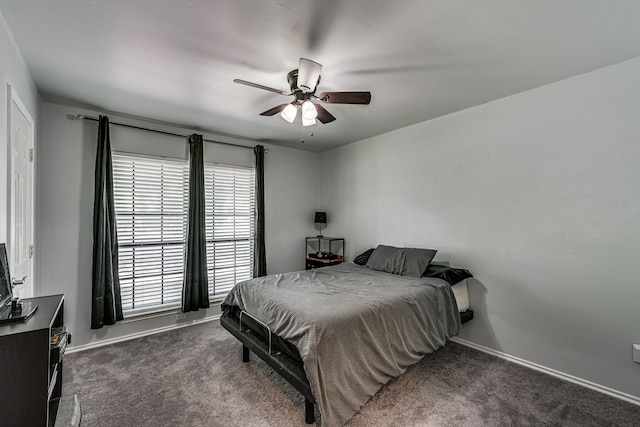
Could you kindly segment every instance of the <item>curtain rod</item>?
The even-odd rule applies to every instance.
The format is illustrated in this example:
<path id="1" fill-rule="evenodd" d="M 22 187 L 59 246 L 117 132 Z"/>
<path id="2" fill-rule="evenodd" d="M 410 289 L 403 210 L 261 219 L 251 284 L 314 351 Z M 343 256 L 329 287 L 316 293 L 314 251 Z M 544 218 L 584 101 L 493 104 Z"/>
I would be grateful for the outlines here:
<path id="1" fill-rule="evenodd" d="M 178 137 L 183 138 L 188 138 L 190 135 L 185 135 L 164 131 L 132 125 L 109 121 L 109 124 L 134 129 L 150 132 L 157 133 L 165 135 Z M 251 149 L 253 150 L 254 146 L 247 146 L 239 144 L 232 143 L 205 139 L 203 137 L 203 141 L 213 143 L 231 146 L 240 148 Z M 98 122 L 97 118 L 80 114 L 74 116 L 70 114 L 67 117 L 72 120 L 88 120 Z M 269 151 L 266 147 L 265 152 Z"/>

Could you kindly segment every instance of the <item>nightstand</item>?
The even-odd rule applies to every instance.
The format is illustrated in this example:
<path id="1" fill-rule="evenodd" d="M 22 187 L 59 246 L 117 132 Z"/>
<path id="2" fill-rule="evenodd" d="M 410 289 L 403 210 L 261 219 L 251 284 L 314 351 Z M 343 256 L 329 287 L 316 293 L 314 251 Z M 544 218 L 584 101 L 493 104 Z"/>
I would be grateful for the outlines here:
<path id="1" fill-rule="evenodd" d="M 323 237 L 314 236 L 305 238 L 305 251 L 306 257 L 305 268 L 308 269 L 318 268 L 342 263 L 344 260 L 344 247 L 345 243 L 344 238 L 328 237 Z"/>

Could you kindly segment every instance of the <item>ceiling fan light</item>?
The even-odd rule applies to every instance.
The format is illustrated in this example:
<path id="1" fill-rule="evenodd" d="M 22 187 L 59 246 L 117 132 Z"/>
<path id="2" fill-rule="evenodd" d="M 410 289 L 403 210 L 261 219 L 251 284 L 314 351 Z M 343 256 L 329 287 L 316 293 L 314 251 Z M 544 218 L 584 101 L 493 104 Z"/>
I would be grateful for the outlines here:
<path id="1" fill-rule="evenodd" d="M 296 117 L 297 113 L 297 106 L 293 104 L 288 104 L 283 110 L 280 115 L 284 119 L 290 123 L 293 123 Z"/>
<path id="2" fill-rule="evenodd" d="M 322 67 L 322 65 L 314 61 L 304 58 L 300 58 L 298 71 L 297 84 L 300 90 L 306 93 L 310 93 L 314 91 L 318 83 Z"/>
<path id="3" fill-rule="evenodd" d="M 317 123 L 315 118 L 311 119 L 305 119 L 303 115 L 302 120 L 303 127 L 304 126 L 311 126 L 316 124 Z"/>
<path id="4" fill-rule="evenodd" d="M 317 117 L 317 110 L 315 106 L 311 101 L 307 100 L 302 105 L 302 118 L 308 120 L 308 121 L 313 120 Z"/>

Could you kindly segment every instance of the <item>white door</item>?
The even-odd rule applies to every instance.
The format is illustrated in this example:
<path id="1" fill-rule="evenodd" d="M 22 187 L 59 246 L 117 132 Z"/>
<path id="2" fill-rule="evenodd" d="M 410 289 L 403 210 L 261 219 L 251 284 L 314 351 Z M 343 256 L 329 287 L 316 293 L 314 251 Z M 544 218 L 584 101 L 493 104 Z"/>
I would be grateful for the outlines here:
<path id="1" fill-rule="evenodd" d="M 10 189 L 9 210 L 10 214 L 8 236 L 9 240 L 8 245 L 10 270 L 16 283 L 20 283 L 13 289 L 14 295 L 21 298 L 34 296 L 33 269 L 33 242 L 34 206 L 33 202 L 34 170 L 33 166 L 34 154 L 34 125 L 32 119 L 15 94 L 9 89 L 11 96 L 11 107 L 9 113 L 9 146 L 10 154 L 9 159 Z"/>

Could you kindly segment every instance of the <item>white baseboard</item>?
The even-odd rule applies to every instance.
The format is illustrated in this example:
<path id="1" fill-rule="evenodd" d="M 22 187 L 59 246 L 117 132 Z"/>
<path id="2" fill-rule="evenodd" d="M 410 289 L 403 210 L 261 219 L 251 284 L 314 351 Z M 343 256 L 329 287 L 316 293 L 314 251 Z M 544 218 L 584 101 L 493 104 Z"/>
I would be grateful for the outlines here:
<path id="1" fill-rule="evenodd" d="M 457 337 L 454 337 L 449 340 L 461 344 L 506 360 L 535 370 L 585 387 L 593 390 L 640 406 L 640 397 L 634 396 L 599 384 L 552 369 L 526 360 L 480 345 Z"/>
<path id="2" fill-rule="evenodd" d="M 163 327 L 109 339 L 101 340 L 99 342 L 91 343 L 67 348 L 65 353 L 69 354 L 97 348 L 113 344 L 160 333 L 178 329 L 185 327 L 220 319 L 220 315 L 215 315 L 213 316 L 204 318 Z"/>

